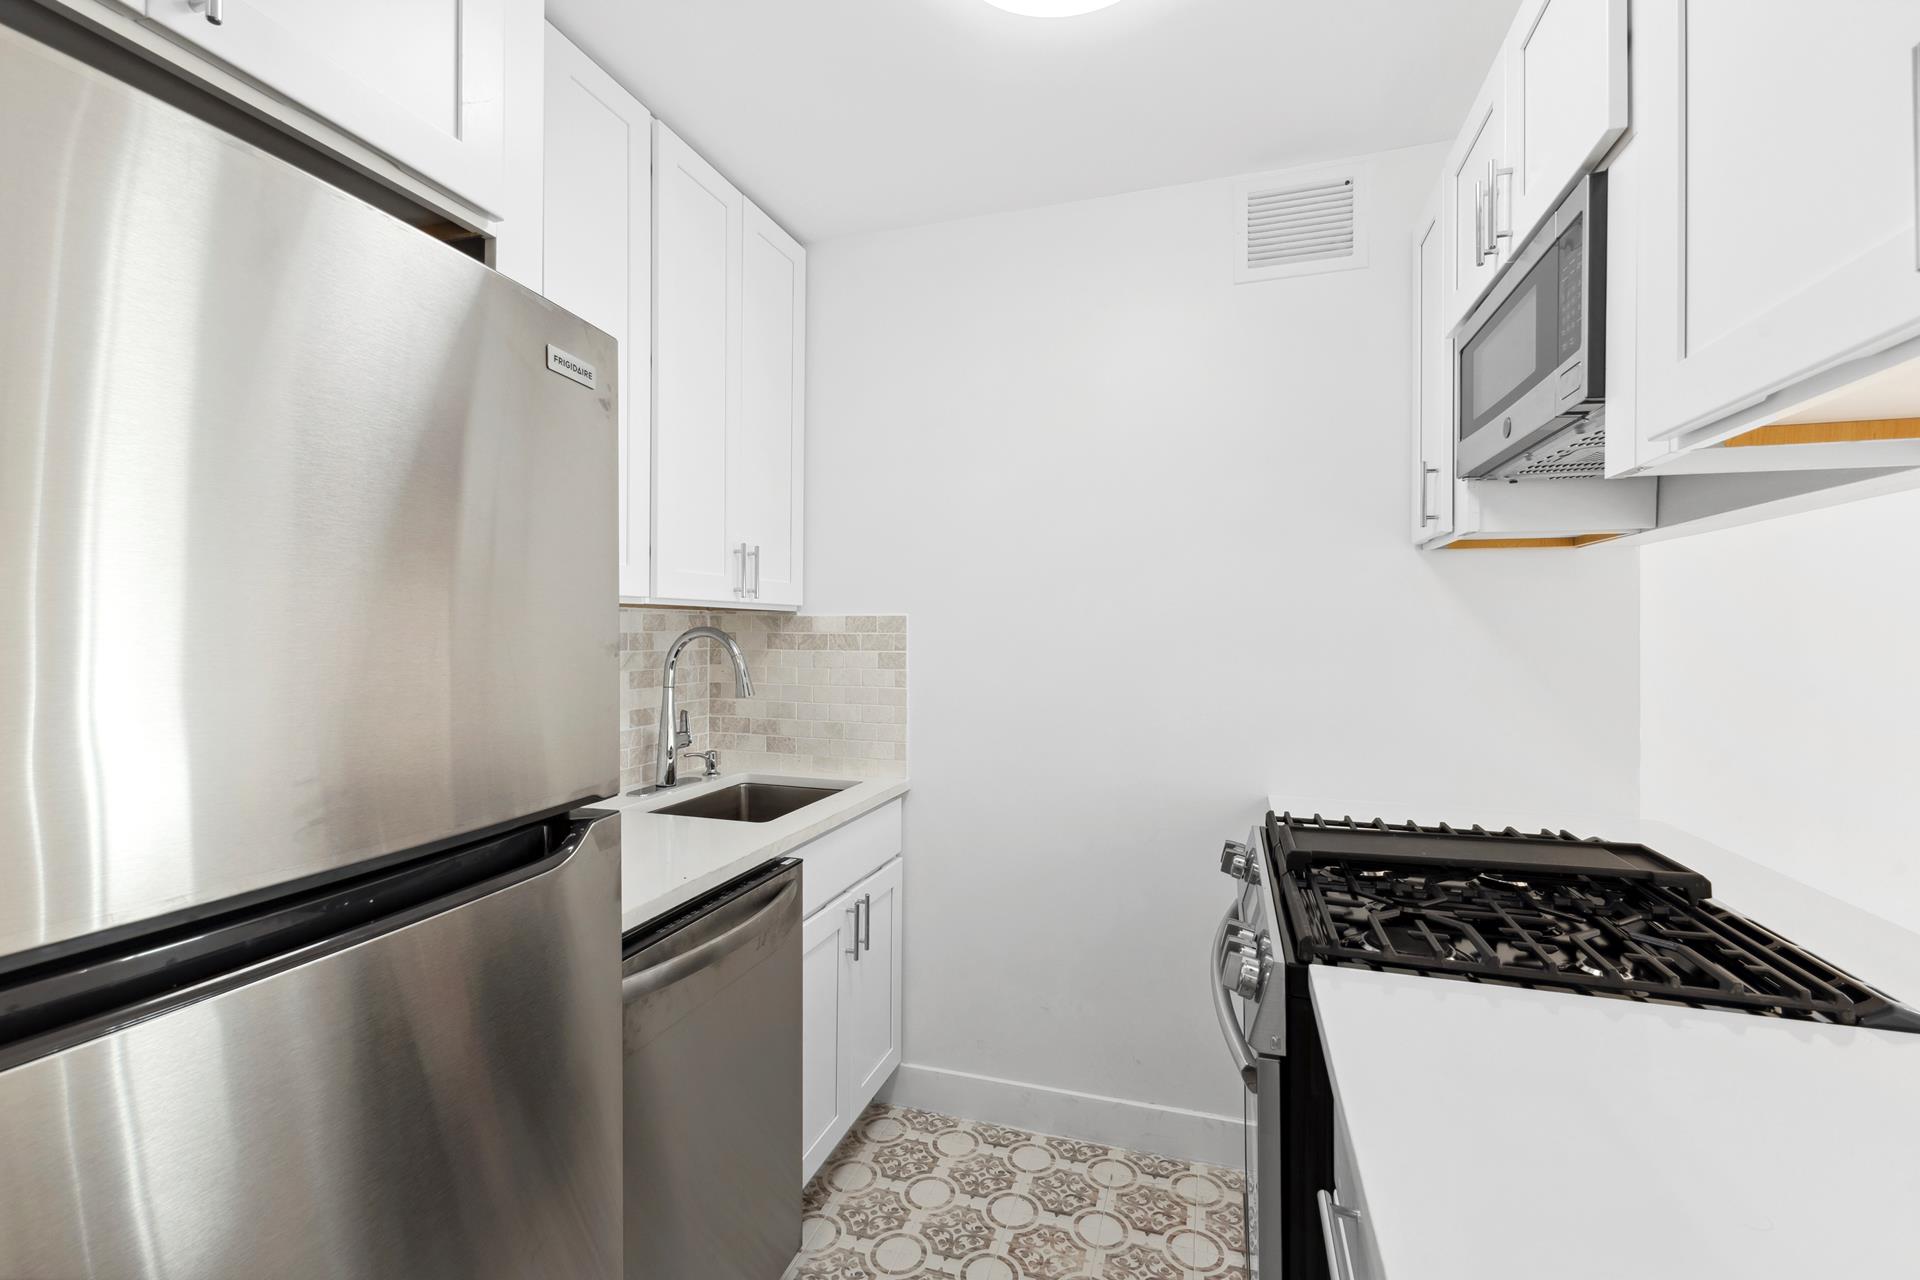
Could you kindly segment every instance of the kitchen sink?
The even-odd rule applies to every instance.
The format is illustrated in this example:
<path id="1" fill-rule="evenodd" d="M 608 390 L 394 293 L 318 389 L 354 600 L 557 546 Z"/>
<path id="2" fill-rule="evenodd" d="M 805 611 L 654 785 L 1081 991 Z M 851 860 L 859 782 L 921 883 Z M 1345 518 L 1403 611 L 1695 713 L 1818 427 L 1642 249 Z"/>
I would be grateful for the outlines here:
<path id="1" fill-rule="evenodd" d="M 743 782 L 708 792 L 650 811 L 656 814 L 757 823 L 771 821 L 845 790 L 843 786 L 814 786 L 761 782 Z"/>

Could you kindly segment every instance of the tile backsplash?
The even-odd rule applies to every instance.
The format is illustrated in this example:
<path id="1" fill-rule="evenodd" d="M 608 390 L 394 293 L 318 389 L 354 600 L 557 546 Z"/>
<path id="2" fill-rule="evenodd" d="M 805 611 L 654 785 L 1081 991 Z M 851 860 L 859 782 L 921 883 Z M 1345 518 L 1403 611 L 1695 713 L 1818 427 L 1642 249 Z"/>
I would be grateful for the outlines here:
<path id="1" fill-rule="evenodd" d="M 695 640 L 681 655 L 678 706 L 687 712 L 695 750 L 717 749 L 722 771 L 796 771 L 858 778 L 902 772 L 906 764 L 906 618 L 898 615 L 819 616 L 645 607 L 620 608 L 622 788 L 651 783 L 657 745 L 660 686 L 666 648 L 688 627 L 711 624 L 734 636 L 747 660 L 757 696 L 736 699 L 732 667 L 722 647 L 710 640 Z"/>

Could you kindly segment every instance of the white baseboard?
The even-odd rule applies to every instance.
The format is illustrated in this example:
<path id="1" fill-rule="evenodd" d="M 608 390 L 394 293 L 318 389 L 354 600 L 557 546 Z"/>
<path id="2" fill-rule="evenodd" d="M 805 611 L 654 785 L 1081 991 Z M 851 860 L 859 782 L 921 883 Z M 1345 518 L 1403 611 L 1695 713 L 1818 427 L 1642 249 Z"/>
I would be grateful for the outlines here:
<path id="1" fill-rule="evenodd" d="M 1166 1107 L 903 1062 L 878 1095 L 883 1101 L 966 1119 L 991 1122 L 1027 1130 L 1228 1167 L 1244 1162 L 1242 1118 Z"/>

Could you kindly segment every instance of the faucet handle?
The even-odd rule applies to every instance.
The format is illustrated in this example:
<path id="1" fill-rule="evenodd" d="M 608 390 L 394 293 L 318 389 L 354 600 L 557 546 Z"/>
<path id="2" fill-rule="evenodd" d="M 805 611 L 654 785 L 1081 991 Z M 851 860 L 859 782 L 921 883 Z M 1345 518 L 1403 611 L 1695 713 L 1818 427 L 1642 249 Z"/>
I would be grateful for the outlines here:
<path id="1" fill-rule="evenodd" d="M 692 738 L 689 728 L 689 712 L 682 709 L 679 713 L 677 730 L 674 734 L 674 744 L 676 748 L 685 748 L 691 746 Z"/>

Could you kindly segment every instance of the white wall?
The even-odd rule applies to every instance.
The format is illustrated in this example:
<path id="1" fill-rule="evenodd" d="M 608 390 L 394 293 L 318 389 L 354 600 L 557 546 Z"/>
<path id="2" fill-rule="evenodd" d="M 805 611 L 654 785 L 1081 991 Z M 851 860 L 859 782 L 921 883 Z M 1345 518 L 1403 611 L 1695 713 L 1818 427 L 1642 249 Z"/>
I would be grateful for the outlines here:
<path id="1" fill-rule="evenodd" d="M 1238 1142 L 1224 1125 L 1174 1112 L 1072 1104 L 1082 1093 L 1213 1115 L 1239 1112 L 1239 1094 L 1202 987 L 1202 957 L 1229 892 L 1215 865 L 1224 838 L 1243 836 L 1271 790 L 1457 799 L 1444 816 L 1497 817 L 1500 802 L 1632 810 L 1635 805 L 1637 584 L 1631 550 L 1416 553 L 1406 541 L 1410 227 L 1442 157 L 1427 147 L 1380 157 L 1370 269 L 1234 287 L 1229 272 L 1230 185 L 1209 183 L 825 243 L 811 249 L 807 607 L 820 613 L 908 612 L 912 641 L 906 1060 L 901 1086 L 917 1098 L 1168 1147 Z M 955 1071 L 1043 1086 L 1022 1092 L 968 1080 Z"/>
<path id="2" fill-rule="evenodd" d="M 1920 842 L 1914 835 L 1914 809 L 1920 801 L 1920 492 L 1909 491 L 1647 547 L 1642 551 L 1642 794 L 1644 810 L 1907 927 L 1920 930 Z"/>

